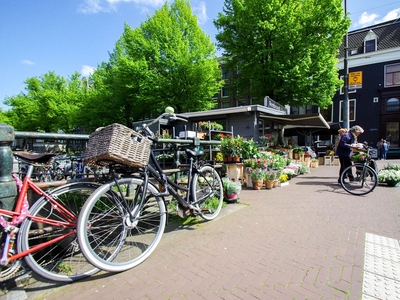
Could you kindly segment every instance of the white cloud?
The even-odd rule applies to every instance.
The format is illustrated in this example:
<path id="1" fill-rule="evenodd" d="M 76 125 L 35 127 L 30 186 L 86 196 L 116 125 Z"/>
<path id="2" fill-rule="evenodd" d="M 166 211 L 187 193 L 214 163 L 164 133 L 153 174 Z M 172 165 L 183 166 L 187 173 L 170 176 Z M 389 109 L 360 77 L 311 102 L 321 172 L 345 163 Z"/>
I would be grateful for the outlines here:
<path id="1" fill-rule="evenodd" d="M 370 14 L 366 12 L 362 13 L 362 14 L 358 21 L 357 25 L 359 25 L 362 27 L 370 26 L 371 25 L 388 21 L 396 19 L 400 17 L 400 8 L 399 8 L 388 12 L 383 18 L 379 18 L 379 15 L 374 13 Z"/>
<path id="2" fill-rule="evenodd" d="M 203 24 L 207 22 L 208 18 L 207 13 L 206 6 L 205 2 L 201 1 L 197 6 L 192 8 L 194 14 L 196 14 L 199 22 L 199 24 Z"/>
<path id="3" fill-rule="evenodd" d="M 83 4 L 80 5 L 78 9 L 79 12 L 86 14 L 95 14 L 101 12 L 106 12 L 110 11 L 110 7 L 106 7 L 101 4 L 102 0 L 84 0 Z"/>
<path id="4" fill-rule="evenodd" d="M 374 14 L 368 14 L 367 12 L 363 12 L 358 22 L 361 26 L 367 26 L 376 22 L 374 22 L 378 17 L 378 15 L 373 13 Z"/>
<path id="5" fill-rule="evenodd" d="M 83 65 L 80 74 L 81 72 L 82 77 L 87 77 L 92 74 L 93 74 L 93 73 L 95 69 L 96 68 L 87 65 Z"/>
<path id="6" fill-rule="evenodd" d="M 142 10 L 148 7 L 158 7 L 162 6 L 165 2 L 165 0 L 83 0 L 83 3 L 79 6 L 78 11 L 85 14 L 94 14 L 102 12 L 116 11 L 119 3 L 124 3 L 132 2 L 142 7 Z"/>
<path id="7" fill-rule="evenodd" d="M 25 65 L 35 65 L 35 62 L 28 60 L 22 60 L 21 63 Z"/>
<path id="8" fill-rule="evenodd" d="M 106 0 L 109 4 L 114 6 L 114 5 L 119 3 L 120 2 L 133 2 L 137 4 L 142 5 L 156 7 L 162 6 L 165 2 L 165 0 Z"/>
<path id="9" fill-rule="evenodd" d="M 383 17 L 382 22 L 388 21 L 396 19 L 400 17 L 400 8 L 396 9 L 395 9 L 387 13 L 385 17 Z"/>

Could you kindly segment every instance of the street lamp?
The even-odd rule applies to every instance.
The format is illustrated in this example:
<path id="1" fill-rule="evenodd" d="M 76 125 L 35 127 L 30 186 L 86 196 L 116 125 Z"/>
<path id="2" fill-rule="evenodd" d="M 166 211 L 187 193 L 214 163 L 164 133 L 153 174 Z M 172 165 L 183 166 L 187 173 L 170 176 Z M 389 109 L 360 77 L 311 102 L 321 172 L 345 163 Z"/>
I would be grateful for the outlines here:
<path id="1" fill-rule="evenodd" d="M 348 31 L 346 31 L 345 39 L 344 52 L 345 50 L 344 57 L 344 91 L 343 112 L 343 117 L 342 115 L 343 123 L 343 128 L 345 128 L 349 129 L 349 109 L 348 88 L 348 81 L 349 83 L 348 76 Z M 344 0 L 344 9 L 345 17 L 347 14 L 347 7 L 346 0 Z"/>

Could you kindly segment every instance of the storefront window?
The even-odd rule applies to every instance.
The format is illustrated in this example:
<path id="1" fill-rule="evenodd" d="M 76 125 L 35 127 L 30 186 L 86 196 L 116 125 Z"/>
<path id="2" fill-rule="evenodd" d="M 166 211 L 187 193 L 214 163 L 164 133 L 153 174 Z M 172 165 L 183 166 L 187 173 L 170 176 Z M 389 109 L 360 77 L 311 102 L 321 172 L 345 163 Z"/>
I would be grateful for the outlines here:
<path id="1" fill-rule="evenodd" d="M 387 122 L 386 125 L 386 139 L 388 143 L 390 148 L 398 148 L 399 146 L 399 122 Z"/>
<path id="2" fill-rule="evenodd" d="M 389 112 L 398 112 L 399 110 L 399 99 L 395 98 L 392 98 L 388 100 L 386 104 L 386 111 Z"/>

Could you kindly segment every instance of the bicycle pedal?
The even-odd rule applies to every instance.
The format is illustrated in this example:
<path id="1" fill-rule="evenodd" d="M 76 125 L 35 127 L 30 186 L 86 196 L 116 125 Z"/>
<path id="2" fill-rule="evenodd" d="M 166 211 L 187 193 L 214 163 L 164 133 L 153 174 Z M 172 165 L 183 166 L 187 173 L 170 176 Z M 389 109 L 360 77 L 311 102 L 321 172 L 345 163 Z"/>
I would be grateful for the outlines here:
<path id="1" fill-rule="evenodd" d="M 184 208 L 179 205 L 177 205 L 177 213 L 180 218 L 186 218 L 192 215 L 189 208 Z"/>

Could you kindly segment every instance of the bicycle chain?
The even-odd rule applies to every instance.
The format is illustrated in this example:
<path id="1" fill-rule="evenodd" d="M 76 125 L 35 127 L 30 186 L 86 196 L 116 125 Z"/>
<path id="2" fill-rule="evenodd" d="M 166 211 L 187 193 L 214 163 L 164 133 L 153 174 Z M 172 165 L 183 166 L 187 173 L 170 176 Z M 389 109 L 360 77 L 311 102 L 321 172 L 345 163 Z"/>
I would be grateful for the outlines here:
<path id="1" fill-rule="evenodd" d="M 21 262 L 19 259 L 18 261 L 14 261 L 12 265 L 5 270 L 2 270 L 0 273 L 0 281 L 2 282 L 8 280 L 8 279 L 16 277 L 18 275 L 15 275 L 19 270 L 21 267 Z"/>

